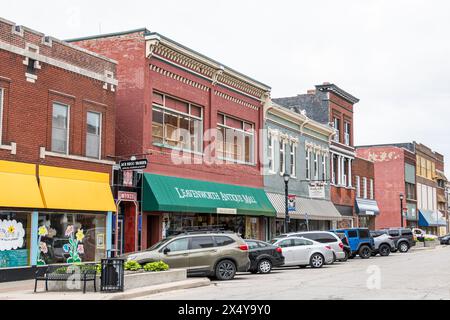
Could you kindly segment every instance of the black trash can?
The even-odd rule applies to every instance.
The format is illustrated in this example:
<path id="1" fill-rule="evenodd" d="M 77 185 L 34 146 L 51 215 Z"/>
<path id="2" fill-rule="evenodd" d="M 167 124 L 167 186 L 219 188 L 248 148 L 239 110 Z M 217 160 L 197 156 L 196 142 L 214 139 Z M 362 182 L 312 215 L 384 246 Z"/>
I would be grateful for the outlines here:
<path id="1" fill-rule="evenodd" d="M 124 292 L 124 266 L 125 260 L 116 258 L 109 258 L 107 259 L 101 259 L 101 285 L 100 292 Z"/>

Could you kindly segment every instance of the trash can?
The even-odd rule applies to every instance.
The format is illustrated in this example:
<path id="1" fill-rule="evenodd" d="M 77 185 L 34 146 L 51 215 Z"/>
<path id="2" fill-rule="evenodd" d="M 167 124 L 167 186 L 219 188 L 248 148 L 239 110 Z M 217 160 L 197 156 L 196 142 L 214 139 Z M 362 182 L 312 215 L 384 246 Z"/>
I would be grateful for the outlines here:
<path id="1" fill-rule="evenodd" d="M 116 258 L 109 258 L 107 259 L 101 259 L 101 281 L 100 292 L 124 292 L 124 266 L 125 260 Z"/>

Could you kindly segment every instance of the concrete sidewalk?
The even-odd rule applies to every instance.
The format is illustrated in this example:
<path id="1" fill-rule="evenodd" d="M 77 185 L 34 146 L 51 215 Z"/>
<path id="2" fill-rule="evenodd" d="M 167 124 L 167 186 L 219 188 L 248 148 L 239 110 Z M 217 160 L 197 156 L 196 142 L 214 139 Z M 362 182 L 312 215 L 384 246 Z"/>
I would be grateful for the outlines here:
<path id="1" fill-rule="evenodd" d="M 82 290 L 73 292 L 59 292 L 53 291 L 45 292 L 45 286 L 43 282 L 38 282 L 37 292 L 34 294 L 34 280 L 19 281 L 15 282 L 0 283 L 0 300 L 117 300 L 136 299 L 153 294 L 176 290 L 193 288 L 205 286 L 209 286 L 211 282 L 208 278 L 191 278 L 186 280 L 151 286 L 130 290 L 118 293 L 102 293 L 89 291 L 83 294 Z"/>

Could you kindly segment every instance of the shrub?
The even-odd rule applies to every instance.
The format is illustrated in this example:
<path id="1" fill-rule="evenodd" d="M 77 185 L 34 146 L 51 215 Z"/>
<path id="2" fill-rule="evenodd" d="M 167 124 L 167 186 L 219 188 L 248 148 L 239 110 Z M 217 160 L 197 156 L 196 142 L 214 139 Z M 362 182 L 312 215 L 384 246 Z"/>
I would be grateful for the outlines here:
<path id="1" fill-rule="evenodd" d="M 152 272 L 165 271 L 169 270 L 169 266 L 165 263 L 162 261 L 157 261 L 159 262 L 154 262 L 148 263 L 144 265 L 144 270 L 148 272 Z"/>
<path id="2" fill-rule="evenodd" d="M 138 271 L 138 270 L 142 269 L 142 267 L 137 261 L 131 260 L 132 261 L 127 261 L 124 266 L 125 268 L 125 270 L 134 271 Z"/>
<path id="3" fill-rule="evenodd" d="M 425 241 L 433 241 L 436 239 L 432 238 L 425 238 Z"/>

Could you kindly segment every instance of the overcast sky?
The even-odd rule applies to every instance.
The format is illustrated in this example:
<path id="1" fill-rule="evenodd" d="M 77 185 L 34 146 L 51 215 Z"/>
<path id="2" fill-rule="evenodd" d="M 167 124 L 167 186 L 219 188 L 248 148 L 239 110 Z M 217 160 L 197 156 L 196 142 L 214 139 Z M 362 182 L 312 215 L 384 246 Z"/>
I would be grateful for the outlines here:
<path id="1" fill-rule="evenodd" d="M 153 1 L 93 0 L 59 1 L 42 0 L 38 1 L 9 1 L 7 6 L 2 6 L 0 16 L 61 39 L 147 27 L 223 63 L 272 87 L 272 97 L 293 96 L 325 81 L 334 83 L 362 100 L 355 107 L 355 145 L 416 141 L 423 143 L 447 157 L 447 175 L 450 175 L 450 63 L 450 43 L 448 35 L 450 28 L 450 4 L 446 1 L 380 1 L 343 0 L 326 1 L 215 0 Z"/>

